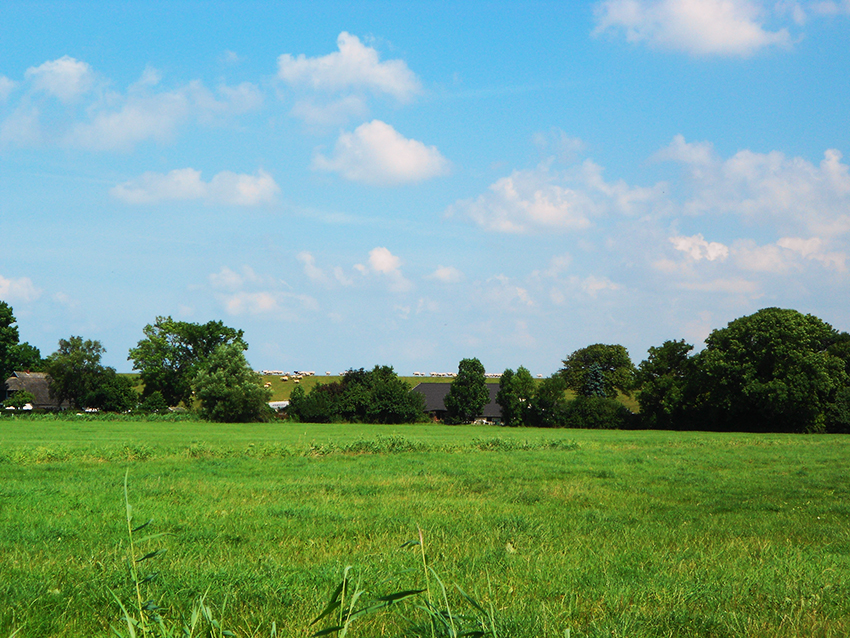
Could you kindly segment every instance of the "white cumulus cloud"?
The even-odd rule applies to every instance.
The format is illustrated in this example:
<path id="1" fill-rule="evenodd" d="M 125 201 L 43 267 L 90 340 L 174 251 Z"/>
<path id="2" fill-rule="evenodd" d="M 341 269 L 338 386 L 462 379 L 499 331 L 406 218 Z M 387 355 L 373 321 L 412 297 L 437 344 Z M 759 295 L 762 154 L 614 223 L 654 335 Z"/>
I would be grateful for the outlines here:
<path id="1" fill-rule="evenodd" d="M 29 277 L 11 278 L 7 278 L 0 275 L 0 299 L 7 301 L 17 301 L 26 302 L 33 301 L 39 298 L 42 292 L 41 289 L 37 288 Z"/>
<path id="2" fill-rule="evenodd" d="M 456 202 L 448 209 L 447 214 L 467 217 L 479 225 L 489 230 L 511 233 L 522 233 L 534 228 L 548 227 L 564 230 L 579 230 L 591 226 L 590 217 L 597 212 L 594 203 L 585 193 L 541 180 L 535 171 L 514 171 L 511 176 L 502 178 L 491 185 L 488 192 L 473 199 Z"/>
<path id="3" fill-rule="evenodd" d="M 306 85 L 316 90 L 335 92 L 351 89 L 367 89 L 374 92 L 388 94 L 403 102 L 408 101 L 421 90 L 420 82 L 403 60 L 380 61 L 378 52 L 373 48 L 364 45 L 357 36 L 342 31 L 337 39 L 338 51 L 321 57 L 309 58 L 302 54 L 295 57 L 289 54 L 283 54 L 278 59 L 278 77 L 291 85 Z"/>
<path id="4" fill-rule="evenodd" d="M 392 254 L 390 250 L 384 247 L 377 247 L 369 251 L 368 266 L 361 264 L 356 264 L 355 269 L 363 275 L 368 275 L 372 273 L 378 274 L 385 277 L 389 282 L 390 290 L 394 292 L 407 292 L 412 288 L 412 284 L 409 280 L 405 278 L 401 270 L 402 260 L 397 256 Z"/>
<path id="5" fill-rule="evenodd" d="M 772 31 L 764 26 L 766 11 L 760 3 L 752 0 L 607 0 L 597 5 L 595 35 L 607 31 L 622 32 L 629 42 L 646 43 L 659 48 L 681 51 L 694 55 L 747 56 L 765 47 L 791 45 L 791 36 L 786 28 Z"/>
<path id="6" fill-rule="evenodd" d="M 234 316 L 245 315 L 270 315 L 289 320 L 300 319 L 300 311 L 315 311 L 318 307 L 316 300 L 308 295 L 298 294 L 282 289 L 288 287 L 286 283 L 271 275 L 258 274 L 249 266 L 245 265 L 238 272 L 225 266 L 219 272 L 210 274 L 208 279 L 215 296 L 227 313 Z"/>
<path id="7" fill-rule="evenodd" d="M 148 172 L 137 178 L 117 185 L 110 190 L 110 194 L 115 198 L 130 204 L 151 204 L 166 201 L 193 200 L 202 200 L 210 204 L 225 204 L 241 206 L 253 206 L 273 202 L 280 190 L 271 175 L 262 170 L 258 171 L 257 175 L 239 174 L 228 171 L 223 171 L 214 176 L 208 184 L 202 180 L 200 171 L 190 168 L 172 170 L 166 174 Z"/>
<path id="8" fill-rule="evenodd" d="M 840 251 L 828 251 L 825 246 L 825 242 L 821 239 L 816 237 L 807 239 L 787 237 L 781 239 L 776 243 L 780 247 L 793 252 L 799 255 L 805 259 L 812 260 L 822 263 L 826 268 L 842 272 L 846 272 L 847 268 L 846 264 L 847 258 L 847 254 Z"/>
<path id="9" fill-rule="evenodd" d="M 569 305 L 583 296 L 595 299 L 602 293 L 621 290 L 622 286 L 605 276 L 590 275 L 586 277 L 572 275 L 563 279 L 555 277 L 556 281 L 551 286 L 549 290 L 549 298 L 552 303 L 558 306 Z"/>
<path id="10" fill-rule="evenodd" d="M 248 82 L 232 87 L 220 85 L 215 95 L 197 80 L 174 90 L 157 92 L 150 90 L 159 83 L 159 73 L 152 69 L 146 69 L 140 81 L 133 85 L 125 96 L 113 96 L 114 106 L 94 108 L 90 120 L 76 123 L 67 134 L 64 140 L 66 144 L 94 150 L 131 150 L 137 143 L 151 139 L 161 143 L 173 140 L 178 128 L 192 118 L 207 123 L 255 110 L 262 105 L 262 95 L 257 87 Z"/>
<path id="11" fill-rule="evenodd" d="M 737 242 L 734 247 L 734 257 L 736 265 L 746 271 L 763 273 L 784 274 L 794 267 L 795 257 L 776 244 L 758 245 L 752 240 L 742 240 Z"/>
<path id="12" fill-rule="evenodd" d="M 73 101 L 90 90 L 94 83 L 94 74 L 90 66 L 86 63 L 66 55 L 56 60 L 48 61 L 36 67 L 27 68 L 24 77 L 32 83 L 33 89 L 47 93 L 56 97 L 61 101 L 66 103 Z"/>
<path id="13" fill-rule="evenodd" d="M 135 179 L 116 185 L 109 191 L 113 197 L 130 204 L 147 204 L 165 201 L 200 199 L 206 195 L 207 186 L 202 180 L 200 171 L 190 168 L 172 170 L 166 174 L 147 172 Z"/>
<path id="14" fill-rule="evenodd" d="M 593 218 L 612 212 L 627 215 L 635 215 L 646 211 L 662 198 L 663 183 L 650 188 L 629 186 L 622 180 L 612 183 L 606 182 L 602 175 L 602 168 L 589 159 L 572 171 L 561 173 L 551 170 L 548 161 L 531 170 L 516 170 L 509 176 L 501 178 L 492 184 L 487 192 L 473 199 L 459 200 L 447 208 L 446 215 L 467 218 L 488 230 L 510 233 L 547 232 L 554 230 L 565 231 L 577 231 L 590 228 Z"/>
<path id="15" fill-rule="evenodd" d="M 707 242 L 700 233 L 691 237 L 679 236 L 670 238 L 671 242 L 677 250 L 684 252 L 697 261 L 704 259 L 711 261 L 725 259 L 729 254 L 729 248 L 720 242 Z"/>
<path id="16" fill-rule="evenodd" d="M 793 235 L 805 234 L 827 238 L 845 234 L 850 230 L 850 166 L 842 161 L 842 154 L 837 150 L 828 148 L 818 166 L 800 157 L 789 157 L 778 151 L 759 153 L 744 149 L 727 159 L 720 158 L 709 143 L 690 144 L 681 136 L 677 136 L 669 146 L 656 154 L 656 158 L 679 162 L 686 168 L 689 196 L 682 206 L 683 213 L 694 215 L 714 215 L 721 213 L 741 215 L 751 221 L 768 223 L 782 234 Z"/>
<path id="17" fill-rule="evenodd" d="M 64 142 L 69 145 L 94 150 L 129 150 L 138 143 L 150 139 L 160 142 L 167 142 L 174 137 L 177 127 L 187 120 L 191 112 L 191 105 L 186 95 L 178 90 L 147 96 L 129 96 L 119 108 L 98 110 L 89 121 L 77 122 L 66 135 Z"/>
<path id="18" fill-rule="evenodd" d="M 582 290 L 593 298 L 600 292 L 608 290 L 618 290 L 622 287 L 606 277 L 599 277 L 591 275 L 581 280 L 580 285 Z"/>
<path id="19" fill-rule="evenodd" d="M 25 74 L 24 90 L 11 114 L 0 125 L 0 140 L 23 146 L 47 143 L 100 151 L 130 151 L 140 142 L 151 140 L 161 143 L 171 142 L 180 127 L 193 120 L 210 126 L 261 107 L 264 97 L 257 85 L 247 82 L 234 86 L 221 84 L 213 92 L 197 79 L 171 89 L 161 89 L 162 74 L 152 67 L 146 67 L 137 81 L 129 85 L 124 92 L 109 89 L 109 82 L 100 79 L 87 63 L 66 56 L 28 69 Z M 0 103 L 7 101 L 16 83 L 0 75 Z M 79 108 L 70 109 L 57 106 L 44 98 L 43 94 L 58 98 L 63 104 L 78 103 Z"/>
<path id="20" fill-rule="evenodd" d="M 253 314 L 251 315 L 263 314 L 279 310 L 279 302 L 277 296 L 269 292 L 249 292 L 241 291 L 223 298 L 224 305 L 227 312 L 232 315 Z"/>
<path id="21" fill-rule="evenodd" d="M 253 206 L 273 202 L 280 190 L 272 177 L 265 171 L 259 170 L 257 175 L 237 174 L 230 171 L 223 171 L 215 175 L 209 184 L 207 198 L 210 203 L 219 203 L 243 206 Z"/>
<path id="22" fill-rule="evenodd" d="M 312 282 L 330 286 L 337 284 L 344 286 L 351 286 L 355 282 L 345 272 L 340 266 L 335 266 L 328 272 L 332 273 L 332 278 L 326 270 L 318 266 L 314 255 L 308 251 L 302 251 L 295 257 L 303 266 L 303 270 L 305 274 Z M 365 266 L 360 266 L 357 270 L 368 272 Z"/>
<path id="23" fill-rule="evenodd" d="M 369 265 L 373 271 L 385 274 L 390 274 L 399 271 L 401 264 L 401 259 L 397 256 L 393 255 L 386 247 L 378 247 L 369 252 Z"/>
<path id="24" fill-rule="evenodd" d="M 247 282 L 251 282 L 256 281 L 257 277 L 253 269 L 244 265 L 242 275 L 225 266 L 217 273 L 213 273 L 209 275 L 209 281 L 214 288 L 228 290 L 238 290 Z"/>
<path id="25" fill-rule="evenodd" d="M 204 95 L 203 101 L 197 96 L 196 100 L 198 105 L 211 111 L 229 115 L 241 114 L 259 109 L 263 103 L 263 94 L 257 86 L 249 82 L 243 82 L 233 87 L 223 84 L 217 86 L 218 99 L 198 81 L 194 81 L 192 86 L 197 86 Z"/>
<path id="26" fill-rule="evenodd" d="M 319 283 L 323 283 L 327 282 L 327 277 L 322 269 L 317 266 L 315 258 L 309 251 L 301 251 L 296 257 L 303 265 L 305 275 L 312 281 Z"/>
<path id="27" fill-rule="evenodd" d="M 356 128 L 353 133 L 341 133 L 329 158 L 317 152 L 313 161 L 313 169 L 340 173 L 345 179 L 373 185 L 394 185 L 418 182 L 448 173 L 449 163 L 434 146 L 427 146 L 419 141 L 405 138 L 389 125 L 377 119 Z"/>
<path id="28" fill-rule="evenodd" d="M 439 265 L 434 272 L 427 276 L 428 279 L 432 279 L 444 283 L 457 283 L 463 279 L 463 272 L 452 266 L 445 266 Z"/>

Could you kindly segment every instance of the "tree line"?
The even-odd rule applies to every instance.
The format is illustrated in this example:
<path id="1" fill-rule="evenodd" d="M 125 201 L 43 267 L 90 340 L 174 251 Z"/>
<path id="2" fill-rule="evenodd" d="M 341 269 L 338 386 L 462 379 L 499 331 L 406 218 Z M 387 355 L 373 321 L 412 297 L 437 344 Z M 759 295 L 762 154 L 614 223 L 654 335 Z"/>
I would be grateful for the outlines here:
<path id="1" fill-rule="evenodd" d="M 850 432 L 850 334 L 839 331 L 815 316 L 788 309 L 766 308 L 711 332 L 702 351 L 693 355 L 694 346 L 682 340 L 671 340 L 649 349 L 647 358 L 635 367 L 625 346 L 614 344 L 592 344 L 568 355 L 559 371 L 538 383 L 525 367 L 503 371 L 496 400 L 501 410 L 501 425 L 508 426 L 777 432 Z M 476 419 L 490 398 L 483 369 L 479 359 L 462 359 L 445 402 L 447 423 L 468 423 Z M 304 420 L 370 420 L 365 413 L 348 409 L 356 384 L 346 375 L 340 383 L 317 387 L 309 394 L 294 394 L 291 415 Z M 620 396 L 635 397 L 640 409 L 634 414 L 619 400 Z M 411 407 L 403 419 L 399 411 L 394 418 L 404 422 L 424 418 Z M 400 388 L 398 402 L 404 397 Z"/>
<path id="2" fill-rule="evenodd" d="M 766 308 L 711 332 L 702 351 L 693 355 L 694 345 L 675 339 L 649 349 L 647 358 L 635 367 L 625 347 L 615 344 L 593 344 L 568 354 L 558 372 L 538 382 L 524 366 L 502 372 L 497 398 L 504 426 L 799 432 L 850 432 L 850 336 L 816 317 L 789 309 Z M 178 405 L 197 409 L 202 418 L 218 421 L 241 422 L 269 419 L 271 393 L 247 364 L 244 332 L 215 321 L 200 324 L 159 317 L 143 329 L 143 337 L 128 355 L 144 386 L 140 395 L 133 387 L 133 380 L 100 363 L 105 350 L 100 342 L 76 336 L 59 340 L 58 350 L 43 359 L 35 346 L 21 342 L 12 307 L 0 301 L 0 371 L 4 379 L 19 370 L 44 371 L 51 377 L 51 395 L 75 407 L 118 412 L 161 412 Z M 298 385 L 291 394 L 288 417 L 305 422 L 405 423 L 427 420 L 423 396 L 415 391 L 388 366 L 376 366 L 371 370 L 348 370 L 339 381 L 317 385 L 308 393 Z M 473 358 L 462 360 L 445 401 L 447 423 L 468 423 L 478 418 L 490 397 L 481 362 Z M 635 415 L 617 398 L 634 395 L 640 410 Z M 9 403 L 14 406 L 27 396 L 16 396 Z"/>
<path id="3" fill-rule="evenodd" d="M 144 336 L 128 355 L 143 384 L 141 395 L 136 391 L 132 379 L 100 363 L 105 349 L 99 341 L 75 336 L 60 340 L 56 351 L 43 359 L 36 347 L 19 343 L 19 335 L 12 309 L 4 302 L 0 302 L 0 368 L 4 380 L 16 371 L 40 371 L 49 374 L 51 397 L 74 408 L 113 412 L 163 413 L 179 405 L 192 410 L 197 405 L 200 417 L 214 421 L 241 422 L 265 420 L 272 416 L 268 403 L 272 393 L 262 385 L 260 378 L 249 366 L 244 354 L 248 347 L 243 332 L 226 326 L 220 321 L 211 321 L 204 324 L 176 321 L 169 317 L 159 317 L 143 329 Z M 31 397 L 19 391 L 6 404 L 18 408 Z"/>
<path id="4" fill-rule="evenodd" d="M 692 355 L 694 346 L 682 340 L 665 341 L 661 346 L 649 348 L 648 357 L 636 367 L 623 346 L 595 344 L 576 351 L 563 361 L 563 369 L 531 391 L 527 370 L 505 371 L 499 386 L 505 425 L 604 427 L 689 430 L 776 432 L 850 432 L 850 334 L 839 331 L 815 316 L 788 309 L 766 308 L 711 332 L 702 351 Z M 628 414 L 614 405 L 618 394 L 635 395 L 640 409 L 638 414 Z M 569 403 L 557 389 L 562 385 L 578 395 Z M 546 403 L 540 394 L 551 397 Z"/>

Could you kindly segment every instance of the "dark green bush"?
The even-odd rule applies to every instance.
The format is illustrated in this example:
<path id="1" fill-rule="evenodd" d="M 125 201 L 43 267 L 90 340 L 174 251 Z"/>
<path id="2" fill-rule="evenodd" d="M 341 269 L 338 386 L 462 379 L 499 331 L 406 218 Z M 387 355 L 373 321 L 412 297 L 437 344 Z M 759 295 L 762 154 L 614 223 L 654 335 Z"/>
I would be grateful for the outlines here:
<path id="1" fill-rule="evenodd" d="M 309 423 L 354 422 L 390 424 L 415 422 L 424 418 L 424 397 L 419 393 L 413 392 L 408 384 L 398 377 L 391 366 L 376 366 L 372 371 L 349 370 L 340 381 L 327 384 L 318 384 L 308 394 L 299 386 L 292 391 L 287 413 L 296 420 Z"/>
<path id="2" fill-rule="evenodd" d="M 165 414 L 169 413 L 169 407 L 167 402 L 161 392 L 157 390 L 152 393 L 142 400 L 137 408 L 140 413 L 147 414 Z"/>
<path id="3" fill-rule="evenodd" d="M 571 428 L 594 429 L 629 429 L 632 425 L 635 415 L 622 404 L 614 399 L 594 396 L 579 396 L 567 405 L 565 413 L 565 426 Z"/>
<path id="4" fill-rule="evenodd" d="M 844 387 L 836 393 L 835 401 L 827 408 L 826 415 L 826 431 L 832 433 L 850 433 L 850 387 Z"/>

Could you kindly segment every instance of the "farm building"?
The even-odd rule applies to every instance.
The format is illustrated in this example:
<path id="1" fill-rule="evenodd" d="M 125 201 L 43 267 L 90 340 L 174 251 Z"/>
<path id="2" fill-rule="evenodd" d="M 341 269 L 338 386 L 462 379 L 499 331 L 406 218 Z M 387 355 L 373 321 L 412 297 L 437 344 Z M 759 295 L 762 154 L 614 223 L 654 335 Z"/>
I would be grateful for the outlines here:
<path id="1" fill-rule="evenodd" d="M 277 412 L 283 411 L 287 408 L 289 404 L 289 400 L 285 400 L 281 401 L 271 401 L 267 403 L 271 408 Z"/>
<path id="2" fill-rule="evenodd" d="M 32 405 L 34 409 L 53 410 L 67 409 L 70 405 L 67 401 L 60 403 L 57 397 L 51 396 L 50 389 L 50 377 L 45 372 L 15 372 L 5 382 L 4 400 L 9 398 L 17 391 L 27 391 L 36 398 Z"/>
<path id="3" fill-rule="evenodd" d="M 445 417 L 446 411 L 444 400 L 451 387 L 452 383 L 419 383 L 412 390 L 423 395 L 425 399 L 425 410 L 434 417 L 441 420 Z M 497 423 L 501 422 L 501 407 L 495 402 L 499 389 L 499 385 L 495 383 L 486 383 L 490 396 L 489 402 L 484 407 L 479 419 Z"/>

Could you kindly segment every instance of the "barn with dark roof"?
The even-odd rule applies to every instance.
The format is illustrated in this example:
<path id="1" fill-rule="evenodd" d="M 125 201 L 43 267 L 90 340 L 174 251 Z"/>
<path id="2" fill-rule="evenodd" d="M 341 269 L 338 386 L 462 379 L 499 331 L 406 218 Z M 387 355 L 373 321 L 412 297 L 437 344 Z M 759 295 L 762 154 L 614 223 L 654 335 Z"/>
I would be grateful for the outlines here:
<path id="1" fill-rule="evenodd" d="M 53 410 L 67 409 L 70 405 L 67 401 L 60 403 L 57 397 L 52 396 L 50 392 L 50 377 L 47 373 L 39 372 L 27 372 L 17 371 L 5 381 L 5 393 L 4 400 L 11 397 L 15 393 L 19 391 L 25 391 L 30 393 L 36 398 L 32 404 L 34 409 Z"/>
<path id="2" fill-rule="evenodd" d="M 434 417 L 441 420 L 446 416 L 446 410 L 444 400 L 450 389 L 452 384 L 448 382 L 444 383 L 426 383 L 417 384 L 412 390 L 423 395 L 425 399 L 425 410 Z M 499 384 L 495 383 L 486 383 L 490 397 L 488 402 L 483 409 L 479 419 L 497 423 L 501 422 L 501 407 L 495 402 L 499 389 Z"/>

